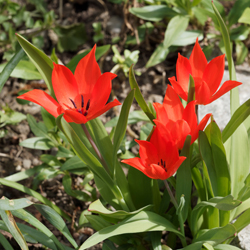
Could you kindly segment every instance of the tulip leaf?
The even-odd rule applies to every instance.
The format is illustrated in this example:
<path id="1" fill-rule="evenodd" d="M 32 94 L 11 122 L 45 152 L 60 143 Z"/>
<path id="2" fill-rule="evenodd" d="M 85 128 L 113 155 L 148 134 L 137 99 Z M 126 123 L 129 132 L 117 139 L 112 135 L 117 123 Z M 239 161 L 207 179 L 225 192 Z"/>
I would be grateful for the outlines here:
<path id="1" fill-rule="evenodd" d="M 227 141 L 227 140 L 235 131 L 243 122 L 250 114 L 250 99 L 249 99 L 236 110 L 232 116 L 230 120 L 222 132 L 222 139 L 224 143 Z"/>
<path id="2" fill-rule="evenodd" d="M 20 35 L 18 33 L 16 36 L 18 41 L 30 59 L 34 64 L 40 73 L 46 84 L 50 92 L 50 95 L 55 99 L 54 91 L 52 86 L 51 75 L 52 75 L 53 63 L 51 59 L 40 50 L 33 45 Z"/>
<path id="3" fill-rule="evenodd" d="M 240 215 L 233 224 L 235 227 L 238 233 L 240 231 L 244 228 L 249 225 L 250 221 L 250 208 L 249 208 Z"/>
<path id="4" fill-rule="evenodd" d="M 83 250 L 88 248 L 106 239 L 117 235 L 129 233 L 135 233 L 153 231 L 161 231 L 165 230 L 168 231 L 173 232 L 179 236 L 179 237 L 183 238 L 182 235 L 172 223 L 163 217 L 159 215 L 152 212 L 146 211 L 142 211 L 135 215 L 130 217 L 115 225 L 109 226 L 102 229 L 93 235 L 84 242 L 78 250 Z"/>
<path id="5" fill-rule="evenodd" d="M 144 20 L 153 21 L 153 22 L 157 22 L 161 20 L 166 17 L 169 18 L 171 18 L 177 15 L 178 13 L 171 8 L 170 8 L 165 5 L 149 5 L 151 6 L 147 6 L 136 8 L 131 8 L 130 7 L 129 12 L 138 17 Z"/>
<path id="6" fill-rule="evenodd" d="M 73 72 L 74 72 L 76 67 L 80 60 L 88 54 L 91 50 L 92 49 L 89 49 L 85 51 L 84 52 L 79 54 L 72 58 L 68 64 L 66 66 Z M 101 56 L 102 56 L 110 49 L 110 45 L 103 45 L 105 46 L 100 46 L 96 48 L 95 54 L 96 60 L 99 60 Z"/>
<path id="7" fill-rule="evenodd" d="M 113 175 L 117 183 L 118 182 L 121 180 L 117 179 L 116 180 L 117 162 L 117 152 L 124 137 L 126 132 L 128 117 L 130 109 L 131 106 L 134 98 L 135 90 L 136 89 L 132 89 L 124 101 L 116 128 L 115 129 L 113 143 L 113 159 L 114 173 Z"/>
<path id="8" fill-rule="evenodd" d="M 140 110 L 135 110 L 137 111 L 133 111 L 129 113 L 128 120 L 127 124 L 132 124 L 136 123 L 140 121 L 150 121 L 149 119 L 144 112 Z M 107 122 L 105 125 L 105 127 L 113 127 L 117 126 L 117 121 L 118 123 L 119 116 L 117 116 Z"/>
<path id="9" fill-rule="evenodd" d="M 242 15 L 238 21 L 240 23 L 250 24 L 250 8 L 249 7 L 245 9 Z"/>
<path id="10" fill-rule="evenodd" d="M 1 232 L 0 233 L 0 243 L 3 247 L 4 249 L 13 250 L 14 250 L 7 239 L 5 238 Z"/>
<path id="11" fill-rule="evenodd" d="M 220 245 L 216 245 L 214 248 L 214 250 L 241 250 L 241 248 L 238 248 L 238 247 L 226 244 L 218 244 Z"/>
<path id="12" fill-rule="evenodd" d="M 1 178 L 0 179 L 0 184 L 10 187 L 14 188 L 15 189 L 25 193 L 32 196 L 37 199 L 41 202 L 51 207 L 59 214 L 69 221 L 71 221 L 71 218 L 64 212 L 58 207 L 55 205 L 50 201 L 37 192 L 22 185 L 18 183 Z"/>
<path id="13" fill-rule="evenodd" d="M 101 214 L 103 218 L 109 217 L 113 220 L 115 221 L 118 220 L 122 220 L 132 215 L 137 214 L 142 211 L 147 211 L 152 210 L 153 205 L 149 205 L 141 208 L 135 211 L 131 212 L 123 211 L 124 210 L 115 211 L 111 211 L 104 207 L 100 200 L 96 200 L 95 202 L 91 203 L 88 209 L 90 211 L 93 213 Z"/>
<path id="14" fill-rule="evenodd" d="M 60 250 L 65 250 L 64 246 L 63 246 L 52 232 L 42 223 L 31 214 L 27 212 L 23 209 L 20 209 L 12 211 L 13 215 L 18 218 L 23 220 L 39 230 L 41 232 L 42 232 L 52 240 Z"/>
<path id="15" fill-rule="evenodd" d="M 33 204 L 34 203 L 25 198 L 10 200 L 4 197 L 3 196 L 0 200 L 0 206 L 1 210 L 14 210 L 27 207 Z"/>
<path id="16" fill-rule="evenodd" d="M 19 62 L 23 57 L 25 54 L 23 50 L 21 48 L 11 59 L 5 66 L 0 74 L 0 93 L 5 83 L 8 79 L 11 74 Z M 1 68 L 0 70 L 1 72 Z"/>
<path id="17" fill-rule="evenodd" d="M 193 210 L 192 209 L 191 218 L 191 222 L 192 232 L 197 233 L 197 230 L 195 230 L 197 222 L 199 218 L 206 210 L 209 206 L 216 208 L 223 211 L 228 211 L 232 210 L 241 204 L 241 201 L 239 200 L 234 200 L 234 197 L 231 195 L 229 195 L 225 197 L 216 197 L 212 198 L 207 201 L 203 201 L 197 204 Z"/>
<path id="18" fill-rule="evenodd" d="M 88 149 L 83 143 L 81 139 L 78 136 L 70 125 L 63 119 L 61 114 L 56 120 L 57 125 L 62 132 L 64 133 L 75 152 L 78 157 L 89 166 L 89 167 L 96 177 L 97 176 L 103 183 L 102 187 L 106 185 L 109 190 L 111 191 L 109 196 L 109 200 L 115 200 L 117 199 L 121 205 L 125 205 L 123 197 L 121 192 L 118 186 L 116 185 L 99 161 Z"/>
<path id="19" fill-rule="evenodd" d="M 105 161 L 108 165 L 111 173 L 115 172 L 114 171 L 113 152 L 114 152 L 113 145 L 109 136 L 103 124 L 99 118 L 96 118 L 96 119 L 89 121 L 86 125 L 91 136 L 94 140 L 100 151 Z M 117 184 L 119 187 L 124 197 L 126 202 L 131 209 L 134 209 L 131 198 L 130 197 L 127 179 L 121 166 L 117 159 L 116 160 L 116 165 L 117 169 L 115 178 L 120 181 Z"/>
<path id="20" fill-rule="evenodd" d="M 42 137 L 32 137 L 34 138 L 29 138 L 21 142 L 19 145 L 25 147 L 34 149 L 47 150 L 55 146 L 49 139 Z"/>
<path id="21" fill-rule="evenodd" d="M 199 41 L 202 40 L 203 40 L 203 31 L 199 30 L 194 30 L 192 31 L 185 31 L 183 32 L 173 41 L 172 46 L 185 46 L 193 44 L 195 44 L 197 37 Z"/>
<path id="22" fill-rule="evenodd" d="M 21 248 L 23 250 L 28 250 L 28 247 L 23 235 L 22 234 L 19 228 L 18 228 L 13 216 L 11 212 L 7 210 L 6 211 L 2 210 L 0 210 L 0 215 L 2 218 L 9 231 L 16 241 Z"/>
<path id="23" fill-rule="evenodd" d="M 191 200 L 192 180 L 190 162 L 191 158 L 190 151 L 191 137 L 192 136 L 188 135 L 185 141 L 183 148 L 181 152 L 181 156 L 183 156 L 187 157 L 185 160 L 178 169 L 177 171 L 176 178 L 176 198 L 179 205 L 181 201 L 181 197 L 184 196 L 185 202 L 183 207 L 181 211 L 183 221 L 185 222 L 187 218 Z"/>
<path id="24" fill-rule="evenodd" d="M 229 28 L 234 24 L 236 24 L 241 17 L 244 12 L 246 8 L 250 6 L 250 0 L 237 0 L 233 5 L 228 15 L 228 22 Z"/>
<path id="25" fill-rule="evenodd" d="M 135 89 L 135 98 L 141 108 L 151 121 L 154 124 L 153 120 L 156 118 L 152 113 L 149 108 L 146 102 L 141 93 L 137 82 L 134 75 L 133 68 L 133 64 L 130 68 L 129 73 L 129 81 L 131 89 Z"/>
<path id="26" fill-rule="evenodd" d="M 69 159 L 61 166 L 60 170 L 65 171 L 65 170 L 69 171 L 73 169 L 82 169 L 87 168 L 87 166 L 81 159 L 80 160 L 78 156 L 73 156 L 73 157 Z"/>
<path id="27" fill-rule="evenodd" d="M 74 247 L 75 248 L 79 247 L 78 246 L 77 244 L 70 233 L 64 221 L 59 215 L 59 214 L 54 211 L 53 209 L 48 206 L 40 204 L 34 204 L 34 205 L 39 212 L 56 228 L 63 234 Z"/>

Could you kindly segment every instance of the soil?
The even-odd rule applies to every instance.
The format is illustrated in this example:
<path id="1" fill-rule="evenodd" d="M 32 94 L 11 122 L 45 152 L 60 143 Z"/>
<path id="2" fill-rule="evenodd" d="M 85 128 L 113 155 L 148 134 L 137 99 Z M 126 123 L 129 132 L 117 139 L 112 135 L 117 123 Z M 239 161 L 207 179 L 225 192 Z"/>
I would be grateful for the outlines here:
<path id="1" fill-rule="evenodd" d="M 118 35 L 122 38 L 118 44 L 118 50 L 122 52 L 125 45 L 126 36 L 136 34 L 136 26 L 141 25 L 142 21 L 129 13 L 128 8 L 135 6 L 139 6 L 138 2 L 130 3 L 114 4 L 108 1 L 98 0 L 77 0 L 63 1 L 63 11 L 61 16 L 59 6 L 59 0 L 47 1 L 48 10 L 54 10 L 61 20 L 57 21 L 64 25 L 70 25 L 76 23 L 84 23 L 86 28 L 87 40 L 84 45 L 79 46 L 78 51 L 84 50 L 92 47 L 94 43 L 92 39 L 93 35 L 92 22 L 101 22 L 104 30 L 104 42 L 96 45 L 111 44 L 113 37 Z M 140 50 L 140 58 L 138 62 L 135 66 L 135 70 L 141 72 L 141 75 L 136 77 L 142 93 L 146 100 L 156 102 L 162 102 L 168 82 L 167 78 L 175 75 L 175 65 L 177 58 L 178 52 L 182 52 L 183 55 L 189 51 L 191 47 L 185 47 L 182 51 L 170 53 L 164 62 L 154 67 L 146 69 L 145 65 L 156 47 L 164 38 L 164 29 L 158 28 L 154 28 L 154 32 L 139 44 L 128 46 L 129 51 Z M 28 122 L 25 120 L 15 125 L 8 125 L 3 128 L 8 132 L 3 138 L 0 138 L 0 177 L 2 178 L 13 174 L 36 166 L 41 164 L 40 157 L 41 154 L 49 154 L 56 155 L 54 149 L 46 151 L 25 148 L 19 145 L 21 141 L 34 136 L 29 127 Z M 43 181 L 36 190 L 54 203 L 78 221 L 81 211 L 87 209 L 89 203 L 85 203 L 70 196 L 65 193 L 62 183 L 62 175 L 58 175 L 57 177 Z M 25 105 L 21 105 L 16 102 L 17 93 L 22 89 L 33 88 L 38 84 L 40 88 L 45 89 L 46 85 L 40 81 L 25 81 L 21 79 L 9 78 L 0 94 L 0 106 L 3 107 L 7 104 L 11 109 L 26 114 L 31 114 L 35 117 L 37 121 L 41 120 L 40 107 L 32 103 Z M 113 87 L 113 94 L 112 98 L 116 97 L 122 103 L 130 90 L 128 79 L 122 72 L 118 72 L 118 77 L 112 81 Z M 84 228 L 77 232 L 70 223 L 68 226 L 76 241 L 79 245 L 95 232 L 90 228 Z M 53 232 L 59 240 L 66 245 L 70 246 L 67 240 L 42 217 L 38 211 L 30 206 L 27 210 L 33 214 Z M 14 189 L 5 186 L 1 186 L 0 191 L 0 197 L 4 196 L 10 199 L 14 199 L 25 197 L 32 198 Z M 112 52 L 111 50 L 98 61 L 102 72 L 108 72 L 113 68 L 114 64 L 112 61 Z M 45 41 L 45 45 L 44 49 L 45 53 L 50 54 L 55 43 L 53 32 L 48 31 L 44 33 Z M 58 58 L 65 64 L 69 62 L 72 57 L 78 52 L 65 52 L 63 53 L 57 53 Z M 110 110 L 104 115 L 101 118 L 104 123 L 119 113 L 119 108 Z M 136 138 L 139 134 L 139 125 L 133 125 L 129 131 L 132 131 L 129 136 Z M 4 234 L 10 242 L 14 249 L 20 249 L 10 234 L 5 232 Z M 29 244 L 29 250 L 45 249 L 39 244 Z M 19 182 L 27 187 L 31 188 L 32 184 L 32 178 Z M 139 109 L 138 105 L 134 102 L 130 111 Z M 89 249 L 101 249 L 101 244 L 98 245 Z M 73 176 L 73 182 L 77 184 L 77 176 Z M 24 0 L 18 0 L 19 3 L 26 4 Z M 116 27 L 116 23 L 121 24 Z"/>

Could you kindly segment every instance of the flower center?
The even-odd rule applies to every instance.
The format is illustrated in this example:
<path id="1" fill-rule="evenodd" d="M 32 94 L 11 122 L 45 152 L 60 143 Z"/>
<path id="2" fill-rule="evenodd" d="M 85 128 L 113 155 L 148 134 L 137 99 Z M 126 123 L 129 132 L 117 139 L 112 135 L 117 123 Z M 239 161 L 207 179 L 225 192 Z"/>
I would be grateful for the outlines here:
<path id="1" fill-rule="evenodd" d="M 84 99 L 82 94 L 81 97 L 81 106 L 82 107 L 78 108 L 75 102 L 70 98 L 69 98 L 72 103 L 74 107 L 74 109 L 78 110 L 77 111 L 85 116 L 87 116 L 90 105 L 90 98 L 88 101 L 85 110 L 84 107 Z"/>
<path id="2" fill-rule="evenodd" d="M 166 161 L 164 161 L 161 159 L 159 163 L 158 161 L 158 165 L 162 167 L 163 169 L 164 167 L 164 169 L 167 173 L 166 165 Z"/>

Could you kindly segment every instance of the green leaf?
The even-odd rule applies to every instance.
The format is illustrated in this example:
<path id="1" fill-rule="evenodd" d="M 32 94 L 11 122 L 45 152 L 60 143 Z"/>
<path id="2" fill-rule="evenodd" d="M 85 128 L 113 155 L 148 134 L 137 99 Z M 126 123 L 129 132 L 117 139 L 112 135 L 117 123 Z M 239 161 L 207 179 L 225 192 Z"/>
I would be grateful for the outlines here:
<path id="1" fill-rule="evenodd" d="M 191 224 L 192 232 L 197 233 L 197 227 L 196 225 L 200 216 L 204 213 L 209 206 L 216 208 L 223 211 L 228 211 L 232 210 L 241 204 L 241 201 L 237 200 L 234 200 L 234 197 L 231 195 L 229 195 L 225 197 L 216 197 L 212 198 L 207 201 L 203 201 L 197 204 L 193 210 L 191 214 Z"/>
<path id="2" fill-rule="evenodd" d="M 225 143 L 228 139 L 243 122 L 250 114 L 250 99 L 249 99 L 236 110 L 232 116 L 230 120 L 222 132 L 222 139 L 224 143 Z"/>
<path id="3" fill-rule="evenodd" d="M 53 116 L 42 107 L 41 108 L 41 113 L 44 123 L 48 130 L 53 129 L 56 125 L 55 121 L 55 117 Z"/>
<path id="4" fill-rule="evenodd" d="M 163 44 L 164 43 L 160 43 L 157 47 L 156 49 L 151 56 L 146 65 L 146 68 L 151 67 L 159 63 L 163 62 L 166 58 L 169 52 L 170 52 L 170 48 L 165 48 Z"/>
<path id="5" fill-rule="evenodd" d="M 38 243 L 40 243 L 46 247 L 47 247 L 53 250 L 57 250 L 57 248 L 53 241 L 45 234 L 44 233 L 37 230 L 33 228 L 23 224 L 19 223 L 17 223 L 18 226 L 20 230 L 28 242 L 30 238 L 34 241 L 35 241 L 34 243 L 40 242 Z"/>
<path id="6" fill-rule="evenodd" d="M 2 234 L 1 232 L 0 235 L 0 243 L 5 250 L 14 250 L 8 241 Z"/>
<path id="7" fill-rule="evenodd" d="M 165 49 L 171 46 L 176 39 L 185 31 L 187 27 L 189 22 L 189 18 L 185 16 L 178 15 L 173 18 L 172 18 L 168 24 L 165 34 L 163 45 Z"/>
<path id="8" fill-rule="evenodd" d="M 0 93 L 5 83 L 9 77 L 16 66 L 25 54 L 23 50 L 21 48 L 12 58 L 5 66 L 3 70 L 0 75 Z M 1 68 L 0 70 L 1 72 Z"/>
<path id="9" fill-rule="evenodd" d="M 177 202 L 179 205 L 181 201 L 181 197 L 185 196 L 184 197 L 185 201 L 184 207 L 183 207 L 181 212 L 183 221 L 185 222 L 187 218 L 191 200 L 192 180 L 191 172 L 190 159 L 191 161 L 190 151 L 191 137 L 189 134 L 186 139 L 183 148 L 181 152 L 181 156 L 183 156 L 187 157 L 186 159 L 177 170 L 176 179 L 176 196 Z"/>
<path id="10" fill-rule="evenodd" d="M 137 111 L 133 111 L 129 113 L 128 118 L 127 124 L 132 124 L 136 123 L 140 121 L 150 121 L 148 117 L 146 116 L 144 112 L 140 110 L 135 110 Z M 108 121 L 105 125 L 105 127 L 113 127 L 117 126 L 117 121 L 118 123 L 119 116 L 116 117 Z"/>
<path id="11" fill-rule="evenodd" d="M 236 47 L 236 65 L 238 65 L 242 64 L 245 60 L 248 54 L 248 49 L 243 42 L 239 41 L 235 41 Z"/>
<path id="12" fill-rule="evenodd" d="M 193 30 L 195 31 L 185 31 L 180 34 L 173 42 L 172 45 L 175 46 L 185 46 L 190 45 L 195 43 L 197 38 L 198 38 L 199 42 L 201 40 L 203 40 L 203 31 L 197 30 Z"/>
<path id="13" fill-rule="evenodd" d="M 50 92 L 50 95 L 55 99 L 56 99 L 54 93 L 51 80 L 52 70 L 54 66 L 52 60 L 40 50 L 30 43 L 24 38 L 21 35 L 17 34 L 17 39 L 20 44 L 28 56 L 34 64 L 40 73 L 46 84 Z"/>
<path id="14" fill-rule="evenodd" d="M 131 212 L 123 211 L 124 210 L 116 211 L 111 211 L 104 207 L 100 200 L 99 199 L 90 204 L 90 205 L 88 209 L 90 212 L 99 214 L 103 215 L 105 219 L 105 217 L 109 217 L 112 219 L 117 220 L 121 220 L 125 219 L 130 216 L 133 215 L 137 214 L 142 211 L 146 211 L 151 210 L 153 206 L 151 205 L 146 206 L 139 209 L 135 211 Z"/>
<path id="15" fill-rule="evenodd" d="M 147 6 L 136 8 L 131 8 L 129 9 L 130 13 L 142 19 L 150 21 L 157 22 L 161 20 L 166 17 L 169 18 L 171 18 L 177 15 L 178 13 L 171 8 L 170 8 L 165 5 L 149 5 L 151 6 Z"/>
<path id="16" fill-rule="evenodd" d="M 71 221 L 71 218 L 64 212 L 62 210 L 40 194 L 35 191 L 24 186 L 18 183 L 14 182 L 1 178 L 0 179 L 0 184 L 10 187 L 11 187 L 27 194 L 32 196 L 40 201 L 45 204 L 51 207 L 59 214 L 69 221 Z"/>
<path id="17" fill-rule="evenodd" d="M 154 124 L 153 119 L 155 119 L 155 117 L 150 110 L 143 97 L 141 93 L 137 82 L 136 81 L 133 70 L 133 66 L 131 66 L 129 72 L 129 81 L 131 89 L 135 89 L 135 98 L 141 108 L 148 117 Z"/>
<path id="18" fill-rule="evenodd" d="M 246 8 L 241 16 L 238 21 L 240 23 L 250 24 L 250 8 L 248 8 L 250 7 Z"/>
<path id="19" fill-rule="evenodd" d="M 39 230 L 40 231 L 44 233 L 46 235 L 57 245 L 58 249 L 63 250 L 65 250 L 64 246 L 59 242 L 54 234 L 42 223 L 32 215 L 24 210 L 25 209 L 18 209 L 20 210 L 15 210 L 13 211 L 13 215 L 18 218 L 23 220 Z"/>
<path id="20" fill-rule="evenodd" d="M 248 6 L 249 8 L 250 4 L 250 0 L 237 0 L 233 5 L 228 15 L 228 19 L 229 23 L 228 24 L 230 28 L 233 24 L 237 24 L 238 21 L 241 22 L 239 19 L 241 19 L 242 16 L 245 12 Z M 249 18 L 249 15 L 248 16 Z"/>
<path id="21" fill-rule="evenodd" d="M 116 174 L 117 168 L 116 164 L 117 160 L 117 152 L 124 137 L 126 132 L 128 116 L 129 114 L 130 108 L 132 104 L 134 97 L 135 93 L 135 89 L 132 89 L 124 101 L 116 128 L 115 129 L 114 137 L 113 142 L 113 160 L 114 172 L 114 176 L 116 179 Z M 116 181 L 118 182 L 119 180 L 117 179 Z"/>
<path id="22" fill-rule="evenodd" d="M 26 115 L 22 114 L 22 113 L 11 110 L 6 110 L 8 111 L 0 111 L 0 127 L 3 127 L 8 124 L 15 124 L 20 122 L 25 119 L 26 119 Z"/>
<path id="23" fill-rule="evenodd" d="M 21 248 L 23 250 L 28 250 L 28 247 L 26 242 L 21 232 L 17 226 L 16 222 L 15 221 L 13 216 L 10 211 L 8 211 L 0 210 L 0 214 L 3 220 L 9 231 L 16 241 Z"/>
<path id="24" fill-rule="evenodd" d="M 6 198 L 3 196 L 0 200 L 0 206 L 1 210 L 14 210 L 27 207 L 33 204 L 34 203 L 25 198 L 10 200 Z"/>
<path id="25" fill-rule="evenodd" d="M 86 36 L 85 27 L 84 23 L 76 23 L 78 24 L 74 24 L 67 26 L 56 26 L 54 29 L 54 30 L 58 37 L 57 47 L 59 51 L 59 52 L 70 51 L 76 51 L 79 45 L 81 45 L 85 43 L 86 41 Z"/>
<path id="26" fill-rule="evenodd" d="M 66 65 L 72 72 L 74 72 L 77 65 L 82 58 L 88 54 L 91 50 L 92 49 L 89 49 L 85 51 L 84 52 L 79 54 L 72 58 L 70 62 Z M 102 56 L 110 49 L 110 45 L 106 45 L 98 47 L 97 46 L 95 54 L 96 60 L 99 60 L 101 56 Z"/>
<path id="27" fill-rule="evenodd" d="M 27 80 L 38 80 L 42 79 L 42 77 L 32 62 L 24 60 L 20 60 L 10 75 L 10 76 Z M 0 65 L 0 72 L 1 72 L 5 71 L 4 67 L 8 64 L 6 63 L 4 63 Z M 23 53 L 25 52 L 22 49 Z"/>
<path id="28" fill-rule="evenodd" d="M 83 169 L 87 167 L 87 166 L 81 159 L 80 160 L 78 156 L 75 156 L 73 157 L 68 160 L 61 166 L 60 170 L 65 171 L 65 170 L 69 171 L 73 169 Z"/>
<path id="29" fill-rule="evenodd" d="M 83 201 L 87 201 L 91 200 L 91 196 L 90 195 L 79 190 L 73 190 L 71 186 L 72 186 L 72 182 L 71 178 L 69 174 L 65 174 L 63 178 L 62 184 L 63 184 L 65 192 L 70 196 L 74 197 L 79 200 Z"/>
<path id="30" fill-rule="evenodd" d="M 63 133 L 64 133 L 75 152 L 78 157 L 89 166 L 89 167 L 96 177 L 97 176 L 102 181 L 111 192 L 110 194 L 109 192 L 109 199 L 114 199 L 114 200 L 118 199 L 119 203 L 123 203 L 123 198 L 119 188 L 115 184 L 109 175 L 96 157 L 89 151 L 69 124 L 63 119 L 61 114 L 56 120 L 57 125 Z"/>
<path id="31" fill-rule="evenodd" d="M 48 135 L 48 131 L 45 125 L 43 124 L 45 123 L 39 122 L 37 123 L 35 118 L 32 115 L 28 114 L 27 115 L 27 120 L 31 129 L 31 130 L 34 134 L 35 136 L 39 137 L 43 137 L 49 139 L 51 138 Z"/>
<path id="32" fill-rule="evenodd" d="M 214 250 L 240 250 L 242 249 L 231 245 L 225 244 L 218 244 L 220 245 L 216 245 L 214 248 Z"/>
<path id="33" fill-rule="evenodd" d="M 230 38 L 232 41 L 239 40 L 241 41 L 246 40 L 249 34 L 250 30 L 250 28 L 244 25 L 240 25 L 242 26 L 239 26 L 235 28 L 230 30 Z"/>
<path id="34" fill-rule="evenodd" d="M 40 204 L 34 204 L 34 205 L 39 212 L 56 228 L 65 236 L 74 247 L 75 248 L 79 247 L 78 246 L 77 244 L 70 233 L 64 221 L 59 215 L 59 214 L 54 211 L 53 209 L 48 206 Z"/>
<path id="35" fill-rule="evenodd" d="M 162 231 L 164 230 L 176 233 L 179 237 L 183 237 L 182 235 L 173 224 L 163 217 L 156 214 L 152 212 L 146 211 L 142 211 L 142 212 L 122 221 L 119 224 L 106 227 L 102 229 L 93 235 L 84 242 L 78 250 L 83 250 L 88 248 L 106 239 L 117 235 L 129 233 L 135 233 L 153 231 Z"/>
<path id="36" fill-rule="evenodd" d="M 47 150 L 55 146 L 49 139 L 42 137 L 36 137 L 32 138 L 29 138 L 21 142 L 19 145 L 25 147 L 34 149 Z"/>

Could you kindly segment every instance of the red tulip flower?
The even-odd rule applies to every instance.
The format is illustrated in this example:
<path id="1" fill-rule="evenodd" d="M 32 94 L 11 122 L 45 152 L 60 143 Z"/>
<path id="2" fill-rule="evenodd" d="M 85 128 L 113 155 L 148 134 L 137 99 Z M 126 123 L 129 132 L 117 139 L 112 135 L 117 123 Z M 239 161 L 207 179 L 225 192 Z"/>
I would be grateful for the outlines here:
<path id="1" fill-rule="evenodd" d="M 41 90 L 32 90 L 18 97 L 20 99 L 31 101 L 43 107 L 51 114 L 55 117 L 59 116 L 60 114 L 64 114 L 64 117 L 67 122 L 72 122 L 80 124 L 85 123 L 99 116 L 111 108 L 121 104 L 118 100 L 115 100 L 107 104 L 106 104 L 109 98 L 111 90 L 111 80 L 116 77 L 116 75 L 108 72 L 101 74 L 100 69 L 95 58 L 95 52 L 96 46 L 94 46 L 92 50 L 82 59 L 81 59 L 76 68 L 74 74 L 66 67 L 62 65 L 54 64 L 54 68 L 52 72 L 52 83 L 57 101 L 52 98 L 49 94 Z"/>
<path id="2" fill-rule="evenodd" d="M 155 179 L 159 179 L 164 180 L 172 176 L 177 170 L 181 164 L 186 158 L 182 156 L 180 158 L 178 151 L 175 144 L 171 139 L 171 137 L 167 136 L 161 134 L 159 129 L 156 127 L 153 133 L 149 142 L 145 141 L 135 140 L 140 146 L 139 152 L 140 158 L 136 157 L 130 159 L 122 160 L 122 162 L 132 166 L 142 172 L 150 178 Z"/>
<path id="3" fill-rule="evenodd" d="M 154 103 L 153 104 L 156 111 L 157 119 L 153 120 L 161 132 L 164 133 L 170 134 L 178 149 L 182 149 L 187 135 L 191 135 L 191 144 L 198 138 L 199 130 L 203 130 L 206 125 L 209 118 L 210 118 L 211 114 L 207 114 L 201 121 L 198 125 L 197 122 L 197 116 L 195 112 L 195 102 L 197 101 L 192 101 L 187 104 L 186 108 L 184 108 L 178 96 L 170 85 L 167 88 L 163 103 L 164 104 Z"/>
<path id="4" fill-rule="evenodd" d="M 191 74 L 193 78 L 195 83 L 195 99 L 197 102 L 197 104 L 201 104 L 206 105 L 212 102 L 217 99 L 221 96 L 235 87 L 241 85 L 242 83 L 235 81 L 228 80 L 218 89 L 222 80 L 224 71 L 225 63 L 225 55 L 222 55 L 215 58 L 208 63 L 204 54 L 199 44 L 197 39 L 192 52 L 189 59 L 183 57 L 179 53 L 176 68 L 177 81 L 175 77 L 168 78 L 171 84 L 178 95 L 183 99 L 187 101 L 188 96 L 189 80 Z"/>

